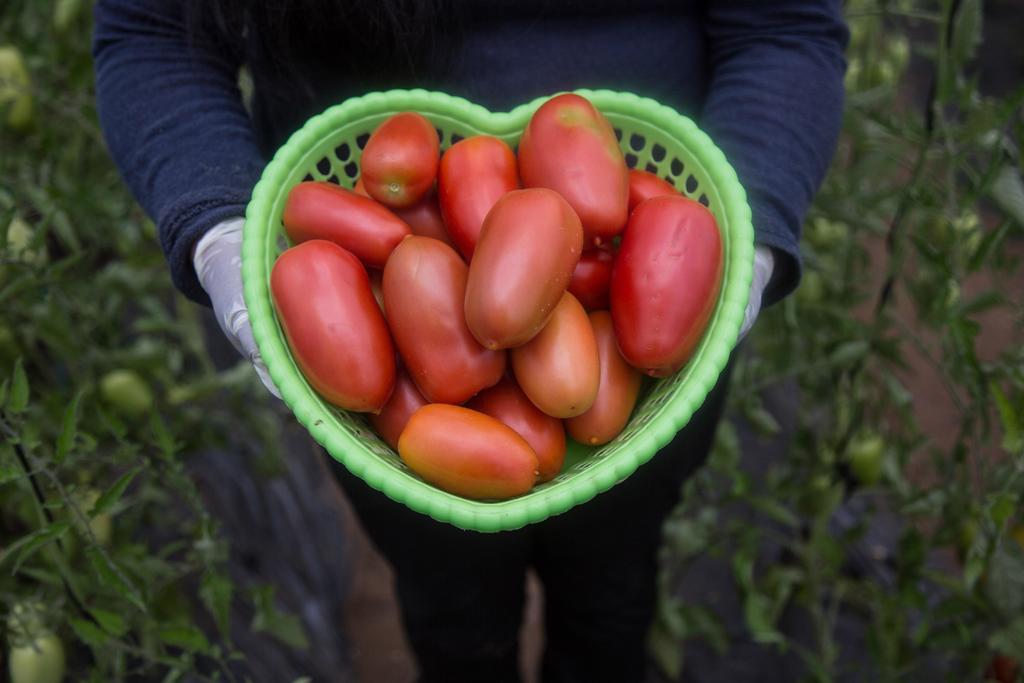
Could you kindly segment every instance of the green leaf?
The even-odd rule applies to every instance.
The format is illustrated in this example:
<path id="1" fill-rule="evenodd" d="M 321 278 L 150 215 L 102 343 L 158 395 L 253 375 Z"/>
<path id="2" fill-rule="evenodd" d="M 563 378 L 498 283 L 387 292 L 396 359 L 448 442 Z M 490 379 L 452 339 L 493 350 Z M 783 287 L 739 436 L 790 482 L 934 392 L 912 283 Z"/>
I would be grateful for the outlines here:
<path id="1" fill-rule="evenodd" d="M 986 232 L 979 246 L 971 256 L 968 265 L 968 269 L 972 272 L 976 271 L 982 267 L 991 257 L 1008 234 L 1013 222 L 1005 219 L 997 229 Z"/>
<path id="2" fill-rule="evenodd" d="M 229 635 L 230 609 L 234 585 L 228 578 L 221 574 L 208 570 L 203 576 L 200 588 L 200 597 L 207 610 L 214 616 L 220 633 L 225 636 Z"/>
<path id="3" fill-rule="evenodd" d="M 175 624 L 167 626 L 162 626 L 157 630 L 158 638 L 164 643 L 171 646 L 197 652 L 206 652 L 209 648 L 209 643 L 204 633 L 192 624 Z"/>
<path id="4" fill-rule="evenodd" d="M 273 586 L 263 586 L 254 590 L 255 613 L 252 622 L 252 630 L 265 632 L 282 642 L 296 649 L 305 650 L 309 649 L 309 643 L 301 621 L 294 616 L 277 610 L 273 603 Z"/>
<path id="5" fill-rule="evenodd" d="M 743 415 L 758 431 L 765 435 L 774 435 L 780 432 L 781 428 L 774 416 L 758 402 L 747 402 L 744 406 Z"/>
<path id="6" fill-rule="evenodd" d="M 660 621 L 656 621 L 648 634 L 647 648 L 661 672 L 671 681 L 675 681 L 680 678 L 683 665 L 683 654 L 681 645 Z"/>
<path id="7" fill-rule="evenodd" d="M 7 402 L 9 383 L 9 379 L 5 378 L 0 384 L 0 410 L 2 410 Z"/>
<path id="8" fill-rule="evenodd" d="M 995 401 L 1002 425 L 1003 433 L 1002 447 L 1009 453 L 1015 454 L 1024 449 L 1024 436 L 1022 432 L 1019 417 L 1010 402 L 997 384 L 993 382 L 988 386 Z"/>
<path id="9" fill-rule="evenodd" d="M 120 499 L 128 486 L 140 470 L 136 468 L 124 474 L 105 492 L 98 498 L 89 514 L 93 516 L 109 511 Z"/>
<path id="10" fill-rule="evenodd" d="M 87 620 L 78 618 L 70 618 L 69 623 L 77 636 L 86 644 L 92 647 L 100 647 L 109 641 L 110 636 L 93 623 Z"/>
<path id="11" fill-rule="evenodd" d="M 1018 617 L 1008 625 L 992 634 L 989 639 L 989 645 L 992 650 L 1020 661 L 1024 661 L 1024 617 Z"/>
<path id="12" fill-rule="evenodd" d="M 994 605 L 1005 617 L 1012 618 L 1024 613 L 1024 548 L 1010 538 L 996 546 L 989 562 L 985 590 Z"/>
<path id="13" fill-rule="evenodd" d="M 853 340 L 842 343 L 829 354 L 829 362 L 834 365 L 848 365 L 860 359 L 866 355 L 870 349 L 870 345 L 867 341 L 861 340 Z"/>
<path id="14" fill-rule="evenodd" d="M 55 461 L 59 464 L 63 462 L 73 446 L 77 432 L 78 407 L 83 393 L 79 392 L 75 396 L 71 402 L 67 407 L 64 414 L 61 431 L 58 437 L 55 454 Z"/>
<path id="15" fill-rule="evenodd" d="M 105 631 L 117 637 L 121 637 L 127 632 L 128 628 L 123 617 L 115 613 L 93 607 L 88 609 L 90 613 Z"/>
<path id="16" fill-rule="evenodd" d="M 5 562 L 13 559 L 12 574 L 16 574 L 21 564 L 37 551 L 48 543 L 61 537 L 69 528 L 69 523 L 65 521 L 59 521 L 37 530 L 13 543 L 6 549 L 0 562 Z"/>
<path id="17" fill-rule="evenodd" d="M 91 546 L 85 551 L 92 567 L 101 581 L 118 592 L 122 596 L 143 612 L 148 611 L 139 591 L 127 576 L 121 567 L 119 567 L 113 559 L 97 546 Z"/>
<path id="18" fill-rule="evenodd" d="M 24 370 L 21 357 L 16 360 L 13 371 L 8 407 L 11 412 L 16 414 L 24 411 L 28 404 L 29 392 L 29 386 L 26 374 Z"/>
<path id="19" fill-rule="evenodd" d="M 955 18 L 953 39 L 950 48 L 950 55 L 955 61 L 955 65 L 963 65 L 973 57 L 976 49 L 981 40 L 983 22 L 981 0 L 964 0 L 960 5 L 959 10 Z"/>
<path id="20" fill-rule="evenodd" d="M 990 190 L 990 196 L 997 205 L 1020 226 L 1024 226 L 1024 180 L 1022 180 L 1020 169 L 1006 164 L 1000 171 Z"/>

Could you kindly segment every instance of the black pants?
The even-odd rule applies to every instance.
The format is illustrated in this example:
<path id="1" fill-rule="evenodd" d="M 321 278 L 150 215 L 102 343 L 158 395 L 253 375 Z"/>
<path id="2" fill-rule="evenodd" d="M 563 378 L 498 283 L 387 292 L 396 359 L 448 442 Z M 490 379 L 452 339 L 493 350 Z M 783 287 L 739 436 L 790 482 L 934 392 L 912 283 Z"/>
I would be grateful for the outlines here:
<path id="1" fill-rule="evenodd" d="M 348 472 L 331 458 L 333 469 L 370 538 L 394 567 L 404 627 L 419 665 L 421 683 L 501 683 L 521 680 L 518 668 L 518 635 L 524 607 L 525 571 L 532 565 L 544 586 L 546 641 L 542 669 L 544 683 L 583 682 L 640 683 L 645 675 L 645 637 L 655 609 L 657 558 L 662 522 L 678 500 L 682 482 L 705 461 L 724 402 L 730 364 L 703 405 L 671 443 L 622 483 L 565 513 L 515 531 L 488 534 L 459 530 L 395 503 Z"/>

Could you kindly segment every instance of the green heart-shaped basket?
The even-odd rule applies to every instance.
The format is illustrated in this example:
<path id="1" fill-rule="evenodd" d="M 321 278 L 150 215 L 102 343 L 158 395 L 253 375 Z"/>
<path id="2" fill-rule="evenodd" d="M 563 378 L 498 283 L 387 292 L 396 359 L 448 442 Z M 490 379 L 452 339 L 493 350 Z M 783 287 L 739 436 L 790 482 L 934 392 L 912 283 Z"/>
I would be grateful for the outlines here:
<path id="1" fill-rule="evenodd" d="M 420 112 L 438 127 L 443 150 L 463 137 L 490 133 L 514 146 L 532 114 L 548 97 L 540 98 L 506 113 L 494 113 L 463 99 L 425 90 L 392 90 L 350 99 L 311 119 L 282 146 L 265 169 L 247 208 L 243 250 L 243 272 L 245 295 L 256 342 L 285 403 L 320 444 L 346 468 L 389 497 L 417 511 L 462 528 L 488 532 L 518 528 L 570 509 L 621 482 L 665 445 L 685 425 L 717 381 L 738 338 L 752 276 L 753 232 L 745 192 L 723 154 L 691 120 L 652 100 L 626 93 L 579 90 L 614 124 L 629 165 L 653 171 L 688 195 L 706 204 L 716 217 L 723 238 L 725 258 L 723 287 L 706 334 L 688 364 L 672 377 L 657 381 L 643 397 L 626 429 L 608 445 L 594 449 L 570 441 L 564 469 L 558 476 L 518 498 L 496 502 L 472 501 L 440 490 L 418 478 L 368 426 L 363 417 L 332 407 L 311 388 L 294 362 L 270 301 L 269 281 L 272 264 L 287 245 L 282 226 L 282 212 L 290 189 L 304 179 L 329 180 L 350 188 L 358 176 L 361 151 L 370 133 L 389 116 L 402 111 Z"/>

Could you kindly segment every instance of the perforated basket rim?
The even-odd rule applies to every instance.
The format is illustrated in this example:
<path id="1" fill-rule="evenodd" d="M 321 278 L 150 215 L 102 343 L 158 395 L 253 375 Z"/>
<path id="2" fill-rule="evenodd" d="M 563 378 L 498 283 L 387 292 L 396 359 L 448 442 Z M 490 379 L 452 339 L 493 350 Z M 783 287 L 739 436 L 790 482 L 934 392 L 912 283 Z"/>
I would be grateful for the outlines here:
<path id="1" fill-rule="evenodd" d="M 465 99 L 439 92 L 417 89 L 374 92 L 347 100 L 311 118 L 279 148 L 255 186 L 246 213 L 242 255 L 244 294 L 256 343 L 285 404 L 319 444 L 351 472 L 392 499 L 432 518 L 461 528 L 487 532 L 516 529 L 563 512 L 616 485 L 652 457 L 684 427 L 716 383 L 737 340 L 749 293 L 754 250 L 751 214 L 744 189 L 724 155 L 692 120 L 652 99 L 625 92 L 581 89 L 572 91 L 590 100 L 601 112 L 614 112 L 616 118 L 629 117 L 656 127 L 685 147 L 719 195 L 728 230 L 725 268 L 719 304 L 697 353 L 681 371 L 690 376 L 630 442 L 630 447 L 543 491 L 504 501 L 490 502 L 475 501 L 443 492 L 410 474 L 406 475 L 384 461 L 351 434 L 331 428 L 333 416 L 293 365 L 286 344 L 282 341 L 270 297 L 267 237 L 276 201 L 281 201 L 282 187 L 297 165 L 348 121 L 377 114 L 418 111 L 430 116 L 445 116 L 492 135 L 505 137 L 519 133 L 535 110 L 554 95 L 542 96 L 506 112 L 492 112 Z"/>

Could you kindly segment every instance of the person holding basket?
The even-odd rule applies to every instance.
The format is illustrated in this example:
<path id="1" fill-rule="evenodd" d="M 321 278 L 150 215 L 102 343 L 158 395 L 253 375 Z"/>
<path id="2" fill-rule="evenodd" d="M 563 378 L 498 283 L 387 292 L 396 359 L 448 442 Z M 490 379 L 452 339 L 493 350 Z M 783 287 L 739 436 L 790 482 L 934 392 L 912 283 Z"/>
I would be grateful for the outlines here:
<path id="1" fill-rule="evenodd" d="M 156 222 L 175 285 L 192 301 L 211 307 L 225 335 L 252 364 L 270 392 L 277 394 L 254 340 L 243 296 L 241 265 L 242 223 L 251 192 L 269 158 L 308 118 L 350 97 L 391 88 L 424 88 L 460 96 L 497 112 L 541 96 L 582 88 L 625 91 L 651 98 L 694 119 L 728 158 L 747 193 L 755 231 L 754 274 L 741 334 L 747 333 L 761 309 L 791 294 L 800 280 L 800 226 L 834 152 L 841 119 L 847 33 L 838 0 L 579 1 L 575 0 L 377 0 L 373 2 L 334 0 L 97 0 L 94 50 L 100 120 L 111 154 L 140 204 Z M 423 681 L 516 681 L 526 570 L 533 567 L 545 588 L 544 682 L 643 681 L 646 664 L 645 640 L 654 615 L 660 526 L 678 500 L 682 484 L 706 460 L 725 401 L 730 363 L 696 414 L 664 449 L 625 480 L 587 503 L 523 529 L 491 534 L 462 531 L 393 502 L 331 459 L 332 469 L 370 538 L 394 567 L 402 620 Z"/>

